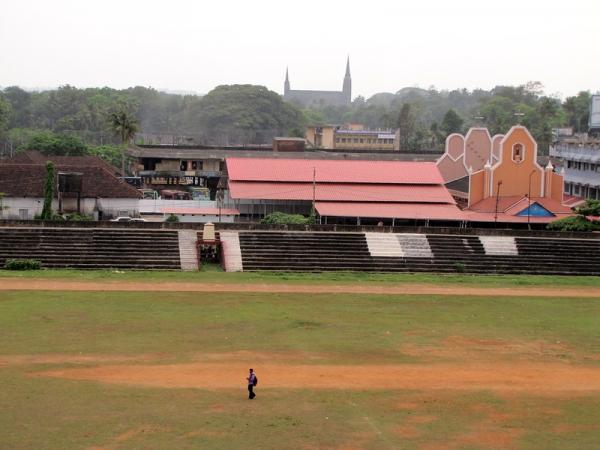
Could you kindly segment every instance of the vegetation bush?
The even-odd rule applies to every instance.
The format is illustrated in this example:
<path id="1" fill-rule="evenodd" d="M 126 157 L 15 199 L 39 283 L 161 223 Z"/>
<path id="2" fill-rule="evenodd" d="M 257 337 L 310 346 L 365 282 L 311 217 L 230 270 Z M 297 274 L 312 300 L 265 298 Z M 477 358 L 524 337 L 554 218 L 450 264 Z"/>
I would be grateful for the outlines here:
<path id="1" fill-rule="evenodd" d="M 262 224 L 279 225 L 305 225 L 314 223 L 314 219 L 312 216 L 306 217 L 302 215 L 298 214 L 288 214 L 280 212 L 274 212 L 264 217 L 261 221 Z"/>
<path id="2" fill-rule="evenodd" d="M 90 221 L 94 219 L 90 216 L 83 214 L 75 213 L 71 213 L 66 215 L 65 219 L 68 221 Z"/>
<path id="3" fill-rule="evenodd" d="M 558 231 L 577 231 L 581 232 L 592 231 L 600 231 L 600 223 L 588 220 L 583 216 L 578 215 L 561 219 L 551 223 L 547 225 L 547 230 Z"/>
<path id="4" fill-rule="evenodd" d="M 167 223 L 177 223 L 180 221 L 178 217 L 176 215 L 172 214 L 170 214 L 165 221 Z"/>
<path id="5" fill-rule="evenodd" d="M 41 262 L 37 260 L 31 259 L 8 259 L 5 263 L 5 269 L 10 270 L 37 270 L 41 269 Z"/>
<path id="6" fill-rule="evenodd" d="M 557 220 L 547 225 L 547 229 L 555 231 L 600 231 L 600 222 L 590 220 L 585 216 L 600 216 L 600 200 L 589 199 L 582 205 L 574 210 L 578 215 L 576 216 Z"/>
<path id="7" fill-rule="evenodd" d="M 453 265 L 457 273 L 464 273 L 466 269 L 466 267 L 463 263 L 459 262 L 455 262 Z"/>

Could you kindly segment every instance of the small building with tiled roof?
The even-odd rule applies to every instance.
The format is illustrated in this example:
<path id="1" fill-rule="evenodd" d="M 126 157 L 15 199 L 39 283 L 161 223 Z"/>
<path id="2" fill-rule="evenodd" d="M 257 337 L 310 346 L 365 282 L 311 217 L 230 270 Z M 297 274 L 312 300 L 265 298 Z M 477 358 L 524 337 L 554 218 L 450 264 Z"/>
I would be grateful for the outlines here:
<path id="1" fill-rule="evenodd" d="M 64 156 L 45 156 L 38 152 L 26 152 L 0 163 L 0 190 L 4 195 L 1 217 L 5 219 L 32 219 L 42 212 L 46 174 L 46 160 L 55 163 L 55 185 L 58 186 L 59 174 L 77 174 L 81 179 L 81 189 L 78 196 L 76 192 L 64 192 L 59 196 L 56 191 L 53 202 L 53 210 L 68 213 L 77 211 L 78 197 L 80 213 L 104 220 L 121 215 L 135 216 L 139 215 L 139 200 L 141 196 L 139 191 L 116 177 L 113 168 L 99 158 L 91 156 L 78 157 Z"/>

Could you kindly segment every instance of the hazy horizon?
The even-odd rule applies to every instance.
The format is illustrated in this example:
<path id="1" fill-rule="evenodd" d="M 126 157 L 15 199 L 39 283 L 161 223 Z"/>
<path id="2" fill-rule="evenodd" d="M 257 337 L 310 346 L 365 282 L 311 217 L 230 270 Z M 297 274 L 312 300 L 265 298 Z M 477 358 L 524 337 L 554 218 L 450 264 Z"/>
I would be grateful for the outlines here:
<path id="1" fill-rule="evenodd" d="M 498 85 L 520 85 L 530 81 L 541 81 L 548 95 L 569 96 L 583 90 L 595 92 L 600 89 L 600 59 L 594 56 L 600 32 L 591 18 L 600 16 L 600 1 L 574 0 L 567 4 L 553 0 L 540 4 L 506 0 L 501 8 L 473 0 L 458 0 L 452 4 L 430 0 L 404 6 L 401 2 L 373 1 L 367 7 L 355 2 L 346 2 L 343 7 L 313 0 L 297 3 L 285 3 L 268 1 L 197 4 L 179 0 L 170 1 L 167 6 L 156 0 L 135 4 L 112 0 L 80 2 L 69 0 L 46 2 L 39 0 L 5 0 L 0 18 L 0 86 L 18 85 L 24 88 L 55 88 L 67 84 L 78 87 L 109 87 L 120 89 L 136 86 L 152 87 L 160 91 L 206 93 L 221 84 L 257 84 L 282 94 L 285 71 L 288 66 L 292 89 L 341 90 L 346 58 L 350 54 L 354 98 L 361 94 L 367 98 L 379 92 L 395 92 L 404 87 L 434 88 L 441 90 L 491 88 Z"/>

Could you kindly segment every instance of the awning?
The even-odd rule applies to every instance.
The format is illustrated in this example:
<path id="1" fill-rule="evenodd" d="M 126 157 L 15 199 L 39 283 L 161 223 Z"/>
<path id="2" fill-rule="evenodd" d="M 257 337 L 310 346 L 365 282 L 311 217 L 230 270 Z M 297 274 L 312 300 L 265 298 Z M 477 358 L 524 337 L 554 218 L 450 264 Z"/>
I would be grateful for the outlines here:
<path id="1" fill-rule="evenodd" d="M 449 220 L 460 221 L 465 220 L 464 214 L 457 206 L 449 204 L 404 203 L 373 203 L 331 202 L 317 202 L 315 206 L 318 213 L 322 216 L 347 217 L 393 218 L 401 219 L 438 220 Z"/>

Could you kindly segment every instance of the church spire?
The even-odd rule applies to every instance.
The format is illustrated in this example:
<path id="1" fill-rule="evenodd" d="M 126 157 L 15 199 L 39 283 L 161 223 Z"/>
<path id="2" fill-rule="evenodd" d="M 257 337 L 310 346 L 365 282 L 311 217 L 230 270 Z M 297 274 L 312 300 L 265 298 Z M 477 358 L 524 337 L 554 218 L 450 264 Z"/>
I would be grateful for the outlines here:
<path id="1" fill-rule="evenodd" d="M 288 67 L 286 67 L 286 74 L 284 86 L 284 95 L 288 94 L 288 93 L 290 90 L 290 84 L 289 80 Z"/>
<path id="2" fill-rule="evenodd" d="M 351 81 L 350 68 L 349 55 L 347 59 L 346 71 L 343 83 L 343 93 L 346 104 L 350 104 L 352 100 L 351 89 L 352 82 Z"/>

